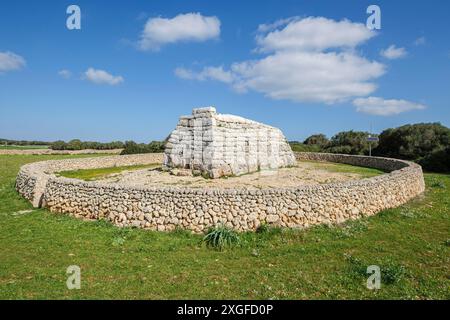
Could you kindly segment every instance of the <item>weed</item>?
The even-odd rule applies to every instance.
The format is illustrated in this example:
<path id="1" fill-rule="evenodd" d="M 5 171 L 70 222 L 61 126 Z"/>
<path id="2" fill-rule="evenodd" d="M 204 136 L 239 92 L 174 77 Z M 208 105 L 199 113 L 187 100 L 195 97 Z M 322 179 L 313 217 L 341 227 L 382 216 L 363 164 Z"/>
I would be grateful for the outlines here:
<path id="1" fill-rule="evenodd" d="M 219 225 L 214 228 L 209 229 L 202 241 L 206 243 L 208 247 L 211 247 L 220 251 L 227 247 L 231 247 L 235 245 L 239 244 L 240 240 L 238 235 L 234 230 L 223 225 Z"/>

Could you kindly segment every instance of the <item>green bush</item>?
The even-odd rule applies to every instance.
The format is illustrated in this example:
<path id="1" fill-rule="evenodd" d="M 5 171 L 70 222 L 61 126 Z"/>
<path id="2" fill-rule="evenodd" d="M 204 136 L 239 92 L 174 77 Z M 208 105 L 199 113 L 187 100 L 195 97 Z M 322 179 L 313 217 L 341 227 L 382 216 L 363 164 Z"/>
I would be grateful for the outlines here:
<path id="1" fill-rule="evenodd" d="M 148 144 L 140 143 L 142 144 L 137 144 L 136 142 L 132 141 L 126 141 L 124 147 L 124 148 L 121 153 L 122 155 L 131 154 L 153 153 L 159 153 L 164 152 L 165 144 L 163 141 L 153 141 Z"/>
<path id="2" fill-rule="evenodd" d="M 429 171 L 435 172 L 450 173 L 450 147 L 444 148 L 446 149 L 437 150 L 427 155 L 419 160 L 418 163 L 422 166 L 424 170 Z"/>
<path id="3" fill-rule="evenodd" d="M 233 246 L 239 244 L 240 240 L 238 235 L 234 230 L 223 225 L 220 225 L 213 228 L 210 228 L 207 233 L 203 239 L 207 246 L 219 250 L 223 250 L 224 248 Z"/>
<path id="4" fill-rule="evenodd" d="M 406 125 L 396 128 L 384 130 L 379 136 L 379 146 L 374 150 L 374 154 L 382 156 L 411 160 L 418 160 L 424 157 L 430 157 L 434 153 L 449 147 L 450 143 L 450 129 L 438 123 L 418 123 L 420 124 Z M 445 153 L 436 153 L 433 157 L 439 162 L 439 157 L 445 157 Z M 439 163 L 431 165 L 430 167 L 439 166 Z M 430 162 L 434 159 L 426 159 Z"/>
<path id="5" fill-rule="evenodd" d="M 316 134 L 309 136 L 303 143 L 303 144 L 308 145 L 315 145 L 320 147 L 321 148 L 326 147 L 329 142 L 328 138 L 323 134 Z"/>

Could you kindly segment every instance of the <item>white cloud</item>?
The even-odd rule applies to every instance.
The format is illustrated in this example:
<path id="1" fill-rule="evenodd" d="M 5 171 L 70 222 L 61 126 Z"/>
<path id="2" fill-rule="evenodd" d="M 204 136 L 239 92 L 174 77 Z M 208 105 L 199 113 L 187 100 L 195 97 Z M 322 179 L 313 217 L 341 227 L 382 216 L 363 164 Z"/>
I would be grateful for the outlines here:
<path id="1" fill-rule="evenodd" d="M 293 21 L 299 20 L 300 18 L 301 17 L 295 16 L 293 17 L 282 19 L 280 19 L 272 23 L 268 24 L 260 24 L 258 27 L 258 32 L 263 33 L 271 31 L 287 24 Z"/>
<path id="2" fill-rule="evenodd" d="M 186 14 L 180 14 L 171 19 L 163 18 L 159 17 L 155 18 L 150 18 L 146 23 L 139 42 L 139 48 L 143 50 L 159 50 L 163 45 L 182 41 L 186 41 L 200 42 L 217 38 L 220 34 L 220 20 L 214 16 L 207 17 L 203 16 L 199 13 L 188 13 Z"/>
<path id="3" fill-rule="evenodd" d="M 256 38 L 258 45 L 257 51 L 267 53 L 263 58 L 233 63 L 229 70 L 219 69 L 224 78 L 215 77 L 215 79 L 230 84 L 236 91 L 243 92 L 250 90 L 260 92 L 273 99 L 285 99 L 297 102 L 311 101 L 316 102 L 333 103 L 360 96 L 367 96 L 375 90 L 376 86 L 372 81 L 382 75 L 385 71 L 384 65 L 375 61 L 370 61 L 358 54 L 353 48 L 375 35 L 363 25 L 345 20 L 338 22 L 321 17 L 317 18 L 312 17 L 301 19 L 297 17 L 278 21 L 271 25 L 260 25 L 258 34 Z M 199 72 L 183 69 L 174 72 L 181 78 L 200 80 L 214 79 L 214 76 L 207 76 L 209 66 Z M 273 30 L 264 35 L 261 31 Z"/>
<path id="4" fill-rule="evenodd" d="M 26 62 L 24 58 L 12 52 L 6 51 L 8 52 L 0 52 L 0 73 L 16 70 L 20 69 L 26 65 Z"/>
<path id="5" fill-rule="evenodd" d="M 358 98 L 353 101 L 353 104 L 357 107 L 357 111 L 360 112 L 375 115 L 385 116 L 396 115 L 405 112 L 413 110 L 421 110 L 426 108 L 426 106 L 421 104 L 416 103 L 404 100 L 391 99 L 387 100 L 379 97 L 369 97 L 367 98 Z"/>
<path id="6" fill-rule="evenodd" d="M 122 76 L 114 76 L 107 72 L 106 71 L 97 69 L 89 68 L 84 74 L 86 79 L 96 84 L 101 84 L 116 85 L 122 83 L 124 80 Z"/>
<path id="7" fill-rule="evenodd" d="M 310 17 L 302 19 L 296 19 L 292 20 L 288 19 L 281 20 L 277 22 L 269 27 L 259 27 L 259 30 L 266 30 L 275 27 L 282 26 L 284 21 L 289 23 L 282 29 L 272 31 L 266 34 L 264 32 L 258 35 L 256 39 L 261 51 L 299 50 L 306 51 L 312 50 L 317 51 L 333 48 L 350 47 L 354 47 L 373 37 L 375 33 L 371 31 L 362 23 L 354 23 L 347 20 L 336 21 L 322 17 Z"/>
<path id="8" fill-rule="evenodd" d="M 58 75 L 65 79 L 67 79 L 71 78 L 72 74 L 71 71 L 70 71 L 66 69 L 61 69 L 63 70 L 58 71 Z"/>
<path id="9" fill-rule="evenodd" d="M 422 36 L 418 38 L 414 41 L 414 45 L 416 45 L 417 46 L 426 44 L 426 38 L 423 36 Z"/>
<path id="10" fill-rule="evenodd" d="M 252 89 L 262 93 L 274 99 L 286 99 L 300 102 L 304 101 L 332 103 L 344 100 L 350 97 L 368 95 L 376 89 L 376 85 L 368 81 L 379 76 L 384 72 L 384 66 L 376 62 L 371 62 L 357 55 L 351 53 L 319 52 L 278 52 L 260 60 L 238 63 L 232 66 L 233 72 L 237 75 L 239 80 L 235 83 L 235 87 L 240 90 Z"/>
<path id="11" fill-rule="evenodd" d="M 406 56 L 407 52 L 405 49 L 406 48 L 398 47 L 394 46 L 396 45 L 390 45 L 388 48 L 380 51 L 380 54 L 384 57 L 391 60 L 401 58 L 405 56 Z"/>
<path id="12" fill-rule="evenodd" d="M 207 80 L 215 80 L 226 83 L 233 83 L 233 74 L 229 71 L 225 71 L 222 66 L 218 67 L 207 67 L 203 68 L 200 72 L 196 72 L 183 68 L 176 68 L 175 71 L 176 76 L 183 79 L 204 81 Z"/>

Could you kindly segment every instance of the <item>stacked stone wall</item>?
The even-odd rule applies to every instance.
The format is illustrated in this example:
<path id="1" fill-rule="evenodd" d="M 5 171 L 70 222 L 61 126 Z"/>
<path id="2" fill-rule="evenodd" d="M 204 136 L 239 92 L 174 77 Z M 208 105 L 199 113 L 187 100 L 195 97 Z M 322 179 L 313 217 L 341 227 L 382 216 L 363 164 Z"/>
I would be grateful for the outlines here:
<path id="1" fill-rule="evenodd" d="M 182 187 L 153 187 L 137 186 L 133 187 L 96 181 L 90 182 L 54 176 L 54 172 L 66 170 L 154 163 L 162 160 L 163 154 L 104 157 L 100 158 L 46 161 L 29 164 L 22 167 L 18 175 L 16 187 L 19 192 L 37 206 L 46 206 L 51 212 L 64 213 L 84 219 L 105 219 L 120 227 L 130 226 L 155 230 L 170 231 L 178 227 L 198 232 L 218 224 L 224 224 L 239 231 L 254 230 L 263 223 L 285 227 L 302 228 L 323 223 L 340 223 L 346 220 L 372 215 L 382 210 L 401 205 L 423 192 L 425 188 L 421 166 L 407 161 L 385 158 L 317 153 L 296 153 L 296 159 L 301 160 L 328 161 L 377 168 L 387 172 L 375 177 L 339 183 L 303 186 L 288 188 L 253 190 L 238 189 L 240 190 L 211 188 L 205 189 Z"/>

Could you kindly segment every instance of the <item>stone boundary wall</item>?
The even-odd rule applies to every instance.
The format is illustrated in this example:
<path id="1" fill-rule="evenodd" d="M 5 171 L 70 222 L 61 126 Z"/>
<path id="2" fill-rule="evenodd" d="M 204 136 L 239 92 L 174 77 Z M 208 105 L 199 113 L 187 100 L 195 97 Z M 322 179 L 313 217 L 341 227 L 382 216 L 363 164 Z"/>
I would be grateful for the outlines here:
<path id="1" fill-rule="evenodd" d="M 63 150 L 41 149 L 0 149 L 0 155 L 62 155 L 85 154 L 120 154 L 123 149 L 119 149 L 101 150 L 94 149 L 72 150 Z"/>
<path id="2" fill-rule="evenodd" d="M 161 163 L 163 159 L 163 153 L 148 153 L 148 154 L 112 156 L 89 158 L 68 159 L 60 160 L 52 160 L 36 162 L 22 166 L 16 179 L 16 190 L 27 199 L 31 201 L 34 207 L 41 207 L 45 190 L 48 180 L 53 179 L 64 179 L 55 176 L 55 172 L 84 169 L 105 168 L 117 166 L 126 166 L 146 164 L 157 163 Z M 78 181 L 76 178 L 71 180 Z"/>
<path id="3" fill-rule="evenodd" d="M 109 167 L 113 164 L 122 165 L 153 163 L 162 161 L 162 154 L 105 157 L 88 159 L 58 160 L 33 163 L 22 167 L 17 178 L 17 190 L 37 206 L 46 206 L 51 212 L 64 213 L 86 219 L 105 219 L 118 226 L 130 226 L 163 231 L 169 231 L 179 227 L 197 232 L 201 232 L 211 226 L 222 223 L 239 231 L 255 230 L 262 222 L 284 227 L 302 228 L 321 223 L 340 223 L 346 220 L 375 214 L 382 210 L 398 206 L 408 201 L 424 191 L 425 186 L 421 166 L 407 161 L 385 158 L 319 153 L 295 153 L 298 160 L 329 161 L 378 168 L 389 173 L 365 179 L 330 184 L 303 186 L 292 188 L 249 190 L 220 189 L 216 188 L 204 189 L 184 187 L 132 187 L 98 181 L 89 182 L 55 176 L 52 172 L 84 168 Z"/>

